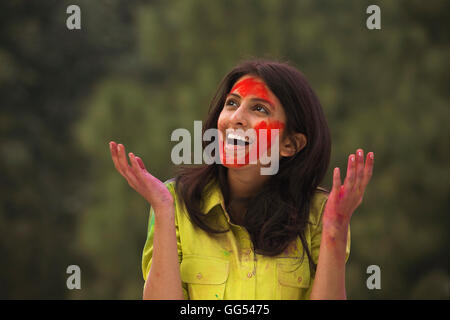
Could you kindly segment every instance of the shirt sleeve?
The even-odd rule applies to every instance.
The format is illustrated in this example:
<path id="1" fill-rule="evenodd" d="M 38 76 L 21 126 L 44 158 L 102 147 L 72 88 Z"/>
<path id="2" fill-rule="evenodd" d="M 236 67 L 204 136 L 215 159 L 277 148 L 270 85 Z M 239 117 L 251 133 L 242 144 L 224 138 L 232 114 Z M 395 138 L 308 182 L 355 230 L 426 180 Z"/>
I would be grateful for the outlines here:
<path id="1" fill-rule="evenodd" d="M 313 213 L 315 210 L 316 218 L 317 219 L 313 219 L 313 225 L 311 229 L 311 255 L 314 262 L 317 266 L 319 256 L 321 240 L 322 236 L 322 220 L 323 212 L 325 208 L 326 202 L 328 199 L 328 195 L 323 194 L 322 199 L 316 203 L 319 205 L 314 208 L 313 206 Z M 346 249 L 346 253 L 345 262 L 347 262 L 349 257 L 351 240 L 350 225 L 348 231 Z"/>
<path id="2" fill-rule="evenodd" d="M 152 260 L 153 250 L 154 228 L 155 217 L 153 208 L 150 208 L 147 233 L 147 238 L 144 247 L 142 257 L 142 269 L 144 281 L 146 281 L 148 275 L 150 270 Z M 180 239 L 180 235 L 177 216 L 177 200 L 175 202 L 175 221 L 176 229 L 177 247 L 179 263 L 181 264 L 182 258 L 182 248 Z M 165 184 L 171 193 L 175 200 L 176 200 L 176 196 L 172 182 L 166 182 Z M 185 299 L 189 299 L 187 288 L 187 284 L 182 283 L 183 292 Z"/>

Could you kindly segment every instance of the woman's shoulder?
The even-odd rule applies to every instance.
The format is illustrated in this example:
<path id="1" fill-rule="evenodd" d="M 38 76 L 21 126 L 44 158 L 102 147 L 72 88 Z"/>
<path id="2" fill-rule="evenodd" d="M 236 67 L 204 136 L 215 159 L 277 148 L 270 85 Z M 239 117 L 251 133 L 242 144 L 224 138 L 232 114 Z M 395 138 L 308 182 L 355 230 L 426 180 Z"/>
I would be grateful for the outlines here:
<path id="1" fill-rule="evenodd" d="M 174 192 L 176 191 L 177 180 L 174 176 L 174 178 L 167 179 L 164 183 L 169 190 L 169 191 Z M 217 189 L 218 185 L 216 180 L 211 180 L 204 188 L 204 193 L 210 193 L 213 191 L 217 191 L 214 189 Z"/>
<path id="2" fill-rule="evenodd" d="M 211 180 L 213 181 L 208 182 L 204 188 L 203 189 L 203 196 L 204 198 L 217 197 L 220 190 L 219 186 L 216 180 Z M 177 192 L 181 192 L 180 191 L 177 187 L 177 180 L 175 177 L 167 180 L 164 183 L 168 189 L 174 197 L 178 198 L 178 196 Z"/>
<path id="3" fill-rule="evenodd" d="M 309 220 L 313 225 L 317 225 L 320 223 L 322 214 L 327 200 L 329 195 L 329 191 L 324 188 L 320 187 L 317 187 L 315 192 L 311 199 L 310 206 Z"/>

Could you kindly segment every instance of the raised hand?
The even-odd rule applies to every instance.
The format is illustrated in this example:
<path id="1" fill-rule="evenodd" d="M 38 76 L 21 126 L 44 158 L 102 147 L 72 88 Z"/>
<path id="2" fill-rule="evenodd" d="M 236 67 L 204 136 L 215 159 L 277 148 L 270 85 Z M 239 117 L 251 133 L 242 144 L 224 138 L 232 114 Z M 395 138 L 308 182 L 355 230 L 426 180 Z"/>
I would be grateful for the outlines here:
<path id="1" fill-rule="evenodd" d="M 340 170 L 337 166 L 333 173 L 333 186 L 326 205 L 323 218 L 324 225 L 331 225 L 335 227 L 348 226 L 351 217 L 356 208 L 361 204 L 364 195 L 365 189 L 371 179 L 374 163 L 374 156 L 373 152 L 369 152 L 364 163 L 364 151 L 358 148 L 356 155 L 351 153 L 348 160 L 347 175 L 343 185 L 341 185 Z"/>
<path id="2" fill-rule="evenodd" d="M 128 163 L 125 151 L 125 147 L 121 144 L 117 144 L 113 141 L 109 143 L 112 159 L 117 170 L 127 181 L 129 185 L 148 201 L 155 211 L 155 214 L 160 209 L 171 208 L 173 205 L 173 198 L 170 192 L 162 182 L 153 176 L 147 171 L 141 158 L 137 157 L 133 153 L 129 153 L 129 156 L 131 167 Z"/>

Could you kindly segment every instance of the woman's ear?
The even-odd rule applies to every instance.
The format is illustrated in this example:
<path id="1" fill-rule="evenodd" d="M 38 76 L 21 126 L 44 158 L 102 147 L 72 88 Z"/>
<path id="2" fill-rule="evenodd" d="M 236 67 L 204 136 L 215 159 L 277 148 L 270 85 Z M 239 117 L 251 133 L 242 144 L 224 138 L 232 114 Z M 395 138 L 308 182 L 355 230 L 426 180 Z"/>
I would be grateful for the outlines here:
<path id="1" fill-rule="evenodd" d="M 295 133 L 289 137 L 286 137 L 282 143 L 280 147 L 280 155 L 284 157 L 289 157 L 293 156 L 298 152 L 302 150 L 306 145 L 307 143 L 307 139 L 305 135 L 300 133 Z"/>

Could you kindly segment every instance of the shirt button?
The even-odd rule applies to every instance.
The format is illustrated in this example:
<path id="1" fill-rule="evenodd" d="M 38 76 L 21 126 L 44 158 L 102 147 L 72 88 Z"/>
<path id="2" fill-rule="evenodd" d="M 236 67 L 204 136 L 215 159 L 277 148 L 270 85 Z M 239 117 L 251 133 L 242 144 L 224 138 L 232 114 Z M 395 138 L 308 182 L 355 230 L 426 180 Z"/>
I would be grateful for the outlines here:
<path id="1" fill-rule="evenodd" d="M 251 278 L 253 274 L 250 272 L 249 272 L 247 276 L 249 278 Z"/>
<path id="2" fill-rule="evenodd" d="M 202 278 L 202 274 L 200 273 L 199 273 L 196 275 L 197 279 L 201 279 Z"/>
<path id="3" fill-rule="evenodd" d="M 298 282 L 301 283 L 302 282 L 302 278 L 300 275 L 298 278 Z"/>

